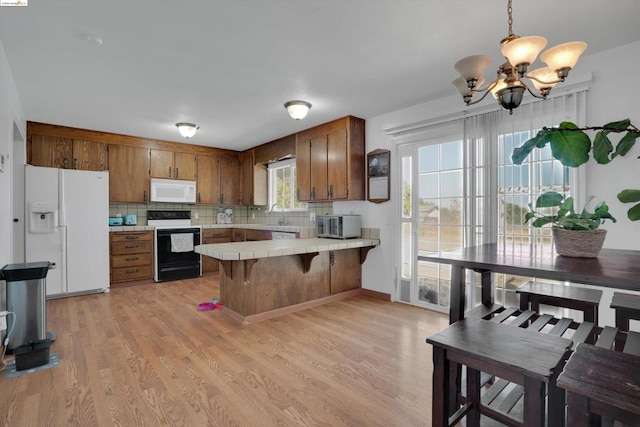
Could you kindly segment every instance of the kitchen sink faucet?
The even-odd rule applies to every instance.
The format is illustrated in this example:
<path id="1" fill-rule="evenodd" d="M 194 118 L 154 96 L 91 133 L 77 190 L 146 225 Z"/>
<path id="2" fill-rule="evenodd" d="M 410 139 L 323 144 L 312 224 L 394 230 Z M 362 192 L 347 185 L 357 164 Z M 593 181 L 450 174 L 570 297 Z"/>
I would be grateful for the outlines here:
<path id="1" fill-rule="evenodd" d="M 278 221 L 278 225 L 283 226 L 286 224 L 284 213 L 284 208 L 281 204 L 277 203 L 274 203 L 271 207 L 269 212 L 275 212 L 274 209 L 277 205 L 278 206 L 281 208 L 282 215 L 279 219 Z"/>

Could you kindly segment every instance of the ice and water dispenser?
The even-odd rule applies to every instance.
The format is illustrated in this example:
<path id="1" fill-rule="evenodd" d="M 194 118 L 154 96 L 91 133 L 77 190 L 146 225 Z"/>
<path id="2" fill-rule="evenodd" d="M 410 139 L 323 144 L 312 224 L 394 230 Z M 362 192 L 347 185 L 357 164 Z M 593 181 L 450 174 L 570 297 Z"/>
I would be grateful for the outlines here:
<path id="1" fill-rule="evenodd" d="M 28 203 L 28 217 L 27 232 L 33 234 L 50 234 L 55 233 L 57 225 L 57 217 L 58 207 L 56 202 L 50 201 L 34 201 Z"/>

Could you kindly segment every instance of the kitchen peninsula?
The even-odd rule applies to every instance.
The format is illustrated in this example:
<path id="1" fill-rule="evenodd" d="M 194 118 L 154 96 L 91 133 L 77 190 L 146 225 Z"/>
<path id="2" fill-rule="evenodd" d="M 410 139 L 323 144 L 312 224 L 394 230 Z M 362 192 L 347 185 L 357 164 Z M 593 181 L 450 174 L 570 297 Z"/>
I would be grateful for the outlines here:
<path id="1" fill-rule="evenodd" d="M 198 245 L 194 250 L 203 255 L 220 260 L 220 298 L 224 305 L 223 312 L 242 323 L 250 323 L 267 319 L 360 294 L 361 290 L 361 266 L 370 250 L 381 243 L 377 238 L 361 238 L 342 240 L 319 238 L 226 243 Z"/>

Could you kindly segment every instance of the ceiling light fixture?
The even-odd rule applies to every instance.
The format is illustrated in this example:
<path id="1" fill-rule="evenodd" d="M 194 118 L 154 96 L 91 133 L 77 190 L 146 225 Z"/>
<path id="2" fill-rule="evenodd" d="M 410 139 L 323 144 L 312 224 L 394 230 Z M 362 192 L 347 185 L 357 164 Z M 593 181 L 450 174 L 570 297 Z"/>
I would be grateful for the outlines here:
<path id="1" fill-rule="evenodd" d="M 497 99 L 500 105 L 512 114 L 513 110 L 519 106 L 526 90 L 536 98 L 546 99 L 552 88 L 559 82 L 563 82 L 588 45 L 580 41 L 569 42 L 555 46 L 542 53 L 540 58 L 547 66 L 528 72 L 529 68 L 540 52 L 547 44 L 547 40 L 540 36 L 529 36 L 521 37 L 513 33 L 512 0 L 508 0 L 507 4 L 509 36 L 501 40 L 502 54 L 508 61 L 498 67 L 496 79 L 482 87 L 483 75 L 490 64 L 491 60 L 489 56 L 481 55 L 470 56 L 457 61 L 454 68 L 460 73 L 460 77 L 452 82 L 461 94 L 466 105 L 476 104 L 481 101 L 490 93 Z M 521 79 L 528 78 L 538 93 L 536 93 Z M 480 99 L 473 101 L 473 95 L 480 92 L 485 92 Z"/>
<path id="2" fill-rule="evenodd" d="M 307 114 L 312 105 L 311 103 L 305 101 L 299 100 L 292 100 L 294 101 L 289 101 L 284 104 L 284 106 L 287 110 L 291 118 L 298 120 L 303 119 Z"/>
<path id="3" fill-rule="evenodd" d="M 199 128 L 200 127 L 195 124 L 186 122 L 178 122 L 180 123 L 176 123 L 176 127 L 178 128 L 179 132 L 183 137 L 188 138 L 193 137 Z"/>

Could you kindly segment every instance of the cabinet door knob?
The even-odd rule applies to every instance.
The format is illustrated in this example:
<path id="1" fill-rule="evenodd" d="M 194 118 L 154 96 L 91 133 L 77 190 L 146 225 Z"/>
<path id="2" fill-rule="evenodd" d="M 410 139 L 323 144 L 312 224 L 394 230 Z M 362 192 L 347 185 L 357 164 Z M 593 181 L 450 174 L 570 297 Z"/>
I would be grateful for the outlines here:
<path id="1" fill-rule="evenodd" d="M 179 179 L 179 169 L 177 168 L 175 168 L 175 178 L 178 179 Z"/>
<path id="2" fill-rule="evenodd" d="M 169 170 L 168 177 L 171 178 L 172 174 L 172 168 L 173 167 L 169 166 Z"/>
<path id="3" fill-rule="evenodd" d="M 147 200 L 147 192 L 148 191 L 144 190 L 143 195 L 143 201 L 146 202 Z"/>
<path id="4" fill-rule="evenodd" d="M 77 158 L 74 158 L 73 161 L 73 169 L 78 169 L 78 162 Z"/>

